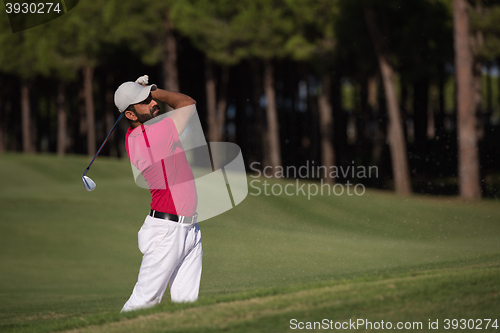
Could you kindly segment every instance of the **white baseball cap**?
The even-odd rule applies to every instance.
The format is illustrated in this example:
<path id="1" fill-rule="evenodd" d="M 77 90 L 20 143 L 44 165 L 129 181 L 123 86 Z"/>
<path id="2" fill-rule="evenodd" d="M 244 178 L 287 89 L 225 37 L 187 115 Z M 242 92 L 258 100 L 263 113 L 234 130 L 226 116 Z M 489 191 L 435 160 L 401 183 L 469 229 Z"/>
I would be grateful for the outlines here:
<path id="1" fill-rule="evenodd" d="M 135 82 L 130 81 L 125 83 L 121 84 L 115 92 L 114 98 L 114 102 L 120 113 L 123 113 L 128 106 L 132 104 L 136 104 L 145 100 L 148 98 L 150 92 L 156 90 L 157 86 L 154 84 L 146 86 L 143 86 Z"/>

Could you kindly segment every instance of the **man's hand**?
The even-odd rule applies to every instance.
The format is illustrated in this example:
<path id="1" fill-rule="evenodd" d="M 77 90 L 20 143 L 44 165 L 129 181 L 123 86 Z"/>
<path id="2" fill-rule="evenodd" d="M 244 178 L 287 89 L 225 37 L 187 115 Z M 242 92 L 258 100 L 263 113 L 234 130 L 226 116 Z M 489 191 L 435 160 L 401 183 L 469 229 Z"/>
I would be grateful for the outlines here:
<path id="1" fill-rule="evenodd" d="M 169 116 L 173 121 L 178 132 L 178 135 L 181 135 L 187 125 L 190 118 L 196 111 L 196 104 L 195 100 L 188 96 L 180 93 L 161 89 L 159 89 L 154 85 L 151 93 L 153 98 L 165 103 L 174 109 Z M 149 75 L 143 75 L 136 80 L 135 82 L 144 86 L 148 86 Z"/>
<path id="2" fill-rule="evenodd" d="M 147 86 L 148 85 L 148 81 L 149 79 L 148 75 L 142 75 L 144 76 L 139 77 L 135 82 L 144 86 Z"/>

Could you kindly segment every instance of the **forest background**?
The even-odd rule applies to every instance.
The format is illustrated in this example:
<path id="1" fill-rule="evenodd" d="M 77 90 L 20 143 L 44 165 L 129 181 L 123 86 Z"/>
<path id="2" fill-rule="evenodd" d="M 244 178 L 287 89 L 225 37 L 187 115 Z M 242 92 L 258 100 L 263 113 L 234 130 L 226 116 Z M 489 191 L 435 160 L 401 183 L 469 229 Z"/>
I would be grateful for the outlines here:
<path id="1" fill-rule="evenodd" d="M 498 61 L 500 57 L 500 3 L 490 0 L 349 1 L 345 0 L 244 0 L 236 2 L 224 0 L 186 0 L 180 1 L 112 0 L 103 2 L 82 0 L 68 13 L 50 22 L 14 33 L 5 12 L 0 13 L 0 152 L 85 154 L 92 157 L 119 115 L 113 101 L 114 92 L 120 83 L 148 73 L 151 82 L 169 90 L 180 91 L 194 98 L 208 141 L 231 141 L 241 146 L 247 167 L 256 161 L 261 166 L 284 167 L 311 164 L 326 166 L 378 166 L 378 177 L 357 180 L 349 175 L 325 179 L 330 182 L 361 182 L 370 187 L 392 189 L 401 194 L 419 193 L 461 196 L 468 199 L 500 196 L 500 161 L 497 147 L 500 137 L 500 90 Z M 127 125 L 123 120 L 100 154 L 121 158 L 126 156 L 123 140 Z"/>

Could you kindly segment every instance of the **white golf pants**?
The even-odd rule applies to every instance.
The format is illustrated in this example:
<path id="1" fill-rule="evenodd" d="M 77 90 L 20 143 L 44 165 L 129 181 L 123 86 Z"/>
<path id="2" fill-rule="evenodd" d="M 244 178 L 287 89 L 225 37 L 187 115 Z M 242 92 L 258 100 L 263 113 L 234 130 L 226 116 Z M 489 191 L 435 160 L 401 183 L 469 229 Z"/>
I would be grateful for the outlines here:
<path id="1" fill-rule="evenodd" d="M 198 296 L 202 267 L 202 255 L 201 232 L 197 224 L 192 225 L 179 223 L 152 217 L 148 215 L 138 234 L 138 245 L 143 257 L 137 282 L 129 299 L 123 307 L 122 312 L 151 307 L 160 302 L 168 284 L 170 290 L 172 302 L 192 302 L 197 300 Z"/>

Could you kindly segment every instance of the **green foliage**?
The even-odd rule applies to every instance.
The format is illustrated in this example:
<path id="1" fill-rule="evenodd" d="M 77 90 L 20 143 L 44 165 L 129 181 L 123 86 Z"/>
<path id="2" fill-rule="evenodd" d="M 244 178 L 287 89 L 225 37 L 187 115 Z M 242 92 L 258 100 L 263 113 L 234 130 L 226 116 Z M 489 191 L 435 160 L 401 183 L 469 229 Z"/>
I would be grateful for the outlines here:
<path id="1" fill-rule="evenodd" d="M 249 1 L 231 2 L 223 0 L 219 1 L 193 0 L 183 2 L 182 5 L 177 6 L 172 13 L 176 28 L 190 39 L 195 46 L 216 62 L 220 64 L 231 65 L 235 64 L 244 58 L 254 56 L 266 58 L 270 58 L 282 52 L 283 36 L 279 33 L 287 30 L 287 23 L 283 21 L 279 10 L 272 10 L 272 2 L 260 1 Z"/>
<path id="2" fill-rule="evenodd" d="M 239 62 L 243 58 L 248 55 L 248 51 L 244 47 L 244 41 L 248 38 L 245 34 L 245 27 L 240 24 L 237 17 L 242 6 L 241 2 L 195 0 L 193 1 L 184 1 L 172 11 L 172 15 L 176 28 L 184 35 L 190 38 L 194 46 L 203 52 L 211 59 L 220 64 L 233 65 Z"/>
<path id="3" fill-rule="evenodd" d="M 406 1 L 402 2 L 397 0 L 384 1 L 380 0 L 363 2 L 358 1 L 340 0 L 340 14 L 336 26 L 339 41 L 338 45 L 340 61 L 347 72 L 362 78 L 373 74 L 378 68 L 374 52 L 374 47 L 369 37 L 369 30 L 365 23 L 364 12 L 364 5 L 370 5 L 377 14 L 378 23 L 388 50 L 392 57 L 393 66 L 400 72 L 405 79 L 411 81 L 424 76 L 438 76 L 443 70 L 444 64 L 453 60 L 452 18 L 450 9 L 444 1 Z"/>
<path id="4" fill-rule="evenodd" d="M 331 51 L 333 47 L 333 35 L 332 26 L 334 21 L 333 10 L 335 2 L 321 1 L 267 1 L 261 0 L 232 2 L 224 0 L 213 1 L 201 0 L 182 1 L 172 12 L 176 28 L 184 35 L 190 38 L 194 45 L 217 63 L 228 65 L 233 65 L 246 58 L 254 57 L 262 59 L 282 58 L 287 56 L 297 60 L 308 60 L 315 54 L 323 53 Z"/>
<path id="5" fill-rule="evenodd" d="M 339 64 L 339 69 L 343 75 L 350 76 L 357 78 L 364 78 L 378 71 L 378 63 L 374 52 L 374 48 L 365 22 L 362 3 L 361 1 L 345 1 L 341 0 L 339 3 L 339 18 L 335 22 L 334 28 L 336 32 L 337 40 L 337 55 Z"/>
<path id="6" fill-rule="evenodd" d="M 71 50 L 74 45 L 74 40 L 67 30 L 58 28 L 61 22 L 49 23 L 27 30 L 26 33 L 28 36 L 33 55 L 36 57 L 36 62 L 32 68 L 39 74 L 47 77 L 51 77 L 67 81 L 75 80 L 78 76 L 77 74 L 80 67 L 82 59 L 80 55 L 74 54 Z"/>
<path id="7" fill-rule="evenodd" d="M 36 55 L 33 51 L 30 37 L 33 33 L 29 30 L 25 30 L 17 33 L 12 32 L 7 15 L 0 15 L 0 45 L 2 46 L 0 52 L 0 71 L 6 73 L 18 75 L 24 79 L 30 79 L 35 77 L 37 73 L 33 68 L 37 60 Z"/>
<path id="8" fill-rule="evenodd" d="M 287 2 L 294 19 L 294 31 L 292 36 L 284 47 L 294 60 L 311 60 L 311 64 L 322 62 L 321 69 L 330 64 L 336 42 L 336 37 L 335 24 L 339 17 L 339 1 L 333 1 L 323 0 L 319 1 L 309 0 L 292 0 Z"/>
<path id="9" fill-rule="evenodd" d="M 115 44 L 122 44 L 140 56 L 143 62 L 148 65 L 153 65 L 160 62 L 164 45 L 163 37 L 166 31 L 165 18 L 182 1 L 158 1 L 140 0 L 136 1 L 130 0 L 110 0 L 105 3 L 104 7 L 103 18 L 109 25 L 109 34 L 108 43 Z"/>
<path id="10" fill-rule="evenodd" d="M 7 28 L 8 21 L 6 16 L 1 16 L 0 21 L 2 28 L 0 34 L 0 42 L 3 47 L 0 53 L 0 71 L 15 74 L 25 78 L 33 78 L 40 74 L 48 77 L 53 77 L 67 81 L 76 79 L 79 70 L 84 62 L 94 67 L 99 63 L 102 55 L 106 48 L 120 41 L 126 32 L 111 28 L 115 26 L 115 20 L 119 19 L 114 13 L 113 3 L 108 3 L 92 1 L 81 1 L 71 12 L 47 23 L 18 33 L 13 33 Z"/>
<path id="11" fill-rule="evenodd" d="M 283 1 L 270 1 L 262 0 L 254 1 L 248 0 L 244 9 L 240 11 L 237 20 L 237 25 L 243 37 L 242 40 L 246 45 L 251 56 L 263 59 L 280 58 L 286 55 L 285 51 L 283 47 L 293 32 L 294 27 L 293 23 L 293 19 Z"/>
<path id="12" fill-rule="evenodd" d="M 471 21 L 471 29 L 473 33 L 481 32 L 484 40 L 482 47 L 474 50 L 476 55 L 480 56 L 484 60 L 490 62 L 500 57 L 500 29 L 499 25 L 500 15 L 500 4 L 490 4 L 485 2 L 481 12 L 471 9 L 470 13 Z"/>

